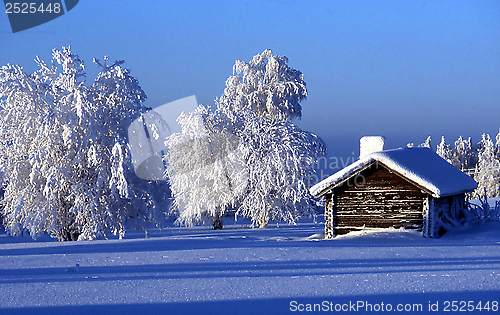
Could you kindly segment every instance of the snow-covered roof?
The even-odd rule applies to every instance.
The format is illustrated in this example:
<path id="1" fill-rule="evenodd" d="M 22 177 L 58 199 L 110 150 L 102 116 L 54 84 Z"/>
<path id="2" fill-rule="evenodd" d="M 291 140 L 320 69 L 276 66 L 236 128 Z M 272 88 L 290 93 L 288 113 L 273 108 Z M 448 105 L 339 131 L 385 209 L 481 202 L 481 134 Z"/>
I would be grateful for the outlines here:
<path id="1" fill-rule="evenodd" d="M 458 194 L 471 191 L 477 188 L 477 183 L 470 177 L 432 151 L 431 149 L 423 147 L 417 148 L 403 148 L 383 151 L 373 153 L 361 159 L 341 170 L 315 185 L 309 190 L 314 197 L 319 197 L 325 194 L 331 189 L 342 184 L 346 180 L 369 165 L 376 161 L 398 174 L 426 190 L 436 198 Z"/>

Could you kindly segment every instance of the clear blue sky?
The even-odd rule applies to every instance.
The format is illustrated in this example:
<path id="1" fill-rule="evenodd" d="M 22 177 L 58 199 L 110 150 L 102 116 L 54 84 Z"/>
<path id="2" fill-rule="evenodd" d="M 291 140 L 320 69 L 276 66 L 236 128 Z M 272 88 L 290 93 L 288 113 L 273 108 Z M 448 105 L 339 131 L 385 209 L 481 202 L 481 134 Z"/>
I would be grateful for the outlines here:
<path id="1" fill-rule="evenodd" d="M 303 71 L 310 96 L 303 103 L 303 119 L 296 123 L 303 128 L 316 133 L 327 142 L 330 156 L 348 156 L 353 150 L 357 155 L 359 138 L 364 135 L 382 135 L 386 137 L 388 147 L 404 146 L 409 142 L 421 143 L 431 134 L 434 147 L 444 134 L 449 142 L 454 142 L 459 135 L 472 136 L 476 143 L 484 131 L 495 136 L 500 126 L 500 1 L 299 1 L 285 0 L 263 1 L 101 1 L 81 0 L 73 10 L 57 19 L 32 29 L 12 34 L 6 14 L 0 12 L 0 66 L 7 63 L 23 65 L 28 73 L 36 69 L 33 58 L 37 55 L 46 60 L 50 59 L 51 49 L 69 45 L 86 62 L 88 79 L 93 80 L 97 71 L 91 60 L 108 54 L 111 60 L 123 59 L 149 97 L 146 105 L 154 107 L 194 94 L 200 103 L 214 105 L 213 99 L 221 95 L 235 59 L 248 60 L 268 47 L 276 54 L 288 56 L 290 66 Z"/>

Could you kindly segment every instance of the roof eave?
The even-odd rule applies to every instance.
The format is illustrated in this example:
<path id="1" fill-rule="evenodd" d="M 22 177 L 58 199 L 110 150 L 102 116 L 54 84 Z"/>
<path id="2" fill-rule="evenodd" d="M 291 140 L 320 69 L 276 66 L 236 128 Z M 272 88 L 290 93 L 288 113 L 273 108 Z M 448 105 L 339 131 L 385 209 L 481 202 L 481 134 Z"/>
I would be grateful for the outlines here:
<path id="1" fill-rule="evenodd" d="M 433 194 L 432 197 L 436 198 L 440 198 L 452 196 L 462 194 L 473 192 L 477 187 L 473 189 L 462 190 L 460 191 L 446 193 L 442 194 Z"/>
<path id="2" fill-rule="evenodd" d="M 341 185 L 375 163 L 379 163 L 386 169 L 422 190 L 422 192 L 427 194 L 435 198 L 439 198 L 461 194 L 470 192 L 477 188 L 477 182 L 475 187 L 470 186 L 469 188 L 455 191 L 451 191 L 443 193 L 438 187 L 426 179 L 419 176 L 404 168 L 398 167 L 392 167 L 385 163 L 384 162 L 384 156 L 377 152 L 359 160 L 332 175 L 323 181 L 328 181 L 329 178 L 336 177 L 340 177 L 335 181 L 333 181 L 318 192 L 314 194 L 312 192 L 313 197 L 318 198 L 330 193 L 333 189 Z M 315 192 L 314 186 L 310 189 Z M 345 171 L 345 175 L 341 173 Z M 321 182 L 315 185 L 315 186 L 320 184 Z"/>
<path id="3" fill-rule="evenodd" d="M 363 160 L 359 160 L 355 163 L 360 166 L 358 167 L 353 167 L 353 169 L 345 175 L 345 177 L 333 183 L 322 190 L 318 193 L 316 194 L 312 194 L 314 198 L 319 198 L 327 194 L 333 189 L 341 185 L 348 180 L 360 172 L 361 172 L 376 162 L 376 160 L 372 158 L 369 159 L 372 161 L 366 161 L 363 164 Z M 349 166 L 347 167 L 352 167 L 354 163 Z M 334 174 L 331 176 L 335 176 L 338 172 Z M 341 172 L 342 170 L 338 171 Z"/>

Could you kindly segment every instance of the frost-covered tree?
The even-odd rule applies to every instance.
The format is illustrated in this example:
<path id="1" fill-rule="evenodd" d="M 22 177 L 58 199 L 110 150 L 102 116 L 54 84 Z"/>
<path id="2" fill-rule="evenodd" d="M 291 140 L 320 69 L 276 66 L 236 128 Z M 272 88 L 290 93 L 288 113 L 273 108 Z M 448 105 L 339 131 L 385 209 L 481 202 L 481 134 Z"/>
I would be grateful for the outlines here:
<path id="1" fill-rule="evenodd" d="M 432 149 L 431 138 L 431 136 L 428 136 L 424 143 L 420 144 L 419 147 L 426 147 Z"/>
<path id="2" fill-rule="evenodd" d="M 496 144 L 494 144 L 489 135 L 483 134 L 480 142 L 473 146 L 470 136 L 466 141 L 461 135 L 454 144 L 454 148 L 447 144 L 443 135 L 440 143 L 436 149 L 436 153 L 453 165 L 472 176 L 480 184 L 471 197 L 476 198 L 481 198 L 485 197 L 490 198 L 500 195 L 499 189 L 500 187 L 500 158 L 499 154 L 500 142 L 500 132 L 496 137 Z"/>
<path id="3" fill-rule="evenodd" d="M 489 198 L 496 197 L 499 195 L 500 181 L 500 161 L 496 158 L 495 151 L 495 147 L 493 142 L 488 134 L 483 134 L 481 142 L 479 144 L 481 151 L 479 152 L 478 161 L 474 175 L 474 179 L 478 182 L 478 187 L 473 195 L 477 198 L 484 194 Z"/>
<path id="4" fill-rule="evenodd" d="M 308 189 L 314 173 L 314 164 L 319 156 L 325 155 L 326 149 L 322 140 L 313 134 L 302 130 L 290 122 L 294 119 L 302 116 L 302 107 L 300 102 L 307 97 L 306 85 L 301 72 L 288 66 L 288 57 L 273 55 L 272 50 L 266 50 L 260 54 L 256 54 L 250 62 L 236 61 L 233 70 L 233 75 L 226 82 L 224 93 L 217 101 L 217 108 L 231 117 L 239 117 L 237 133 L 247 153 L 247 162 L 249 182 L 247 191 L 241 200 L 236 214 L 251 218 L 254 224 L 263 227 L 271 220 L 281 220 L 293 222 L 302 215 L 308 213 L 313 207 Z"/>
<path id="5" fill-rule="evenodd" d="M 497 159 L 500 160 L 500 130 L 499 128 L 499 132 L 496 136 L 495 150 Z"/>
<path id="6" fill-rule="evenodd" d="M 447 144 L 444 136 L 442 136 L 441 141 L 437 146 L 436 149 L 436 153 L 451 164 L 454 164 L 453 157 L 452 149 L 449 144 Z"/>
<path id="7" fill-rule="evenodd" d="M 193 113 L 182 113 L 178 120 L 182 128 L 181 133 L 175 133 L 168 138 L 167 165 L 167 173 L 174 198 L 173 208 L 179 212 L 177 223 L 190 226 L 197 223 L 214 220 L 214 229 L 222 228 L 222 219 L 228 207 L 234 206 L 239 196 L 244 193 L 248 180 L 248 174 L 240 141 L 232 129 L 226 116 L 219 112 L 214 113 L 201 104 Z"/>
<path id="8" fill-rule="evenodd" d="M 436 153 L 453 165 L 462 170 L 469 170 L 474 168 L 477 162 L 477 155 L 476 153 L 477 147 L 472 145 L 470 136 L 466 141 L 461 135 L 454 143 L 455 147 L 453 148 L 448 144 L 446 142 L 443 135 L 440 143 L 436 149 Z M 478 144 L 479 147 L 482 144 Z"/>
<path id="9" fill-rule="evenodd" d="M 247 191 L 241 198 L 237 214 L 242 216 L 251 218 L 254 224 L 264 228 L 270 220 L 279 220 L 293 223 L 296 219 L 308 214 L 315 208 L 309 191 L 314 173 L 314 166 L 318 158 L 325 153 L 325 147 L 321 139 L 309 132 L 303 130 L 286 120 L 279 120 L 274 122 L 254 116 L 248 112 L 245 125 L 240 135 L 246 151 L 246 157 L 249 181 Z"/>
<path id="10" fill-rule="evenodd" d="M 313 208 L 312 197 L 309 193 L 310 180 L 313 176 L 316 159 L 325 153 L 325 146 L 318 137 L 297 127 L 290 122 L 301 117 L 301 101 L 307 97 L 306 86 L 301 72 L 288 66 L 286 57 L 273 55 L 269 49 L 253 58 L 251 62 L 236 61 L 232 76 L 227 80 L 225 92 L 216 102 L 217 108 L 213 114 L 200 107 L 196 113 L 179 118 L 183 128 L 182 134 L 173 136 L 169 139 L 168 172 L 176 205 L 179 209 L 180 223 L 189 224 L 201 220 L 207 214 L 211 216 L 222 214 L 227 207 L 234 207 L 237 215 L 251 218 L 254 224 L 263 227 L 272 219 L 293 222 L 302 215 L 310 213 Z M 221 138 L 215 142 L 224 144 L 221 149 L 220 144 L 212 145 L 213 133 Z M 207 160 L 220 163 L 202 163 Z"/>
<path id="11" fill-rule="evenodd" d="M 219 110 L 240 113 L 244 110 L 249 110 L 256 113 L 259 116 L 264 116 L 271 120 L 285 120 L 289 121 L 301 117 L 302 109 L 300 102 L 307 97 L 306 85 L 303 79 L 303 74 L 299 71 L 288 66 L 288 57 L 273 55 L 271 50 L 268 49 L 260 54 L 255 55 L 249 63 L 243 61 L 237 60 L 233 68 L 233 75 L 227 79 L 224 94 L 217 100 L 217 106 Z"/>
<path id="12" fill-rule="evenodd" d="M 461 135 L 455 142 L 455 147 L 453 151 L 454 159 L 457 163 L 457 167 L 462 170 L 466 170 L 474 168 L 477 162 L 477 157 L 473 148 L 470 137 L 465 141 Z"/>
<path id="13" fill-rule="evenodd" d="M 53 51 L 53 59 L 50 65 L 37 58 L 39 70 L 32 74 L 26 74 L 21 67 L 9 65 L 0 68 L 0 104 L 1 108 L 0 135 L 0 165 L 3 176 L 2 181 L 5 192 L 2 200 L 4 224 L 10 234 L 17 235 L 27 232 L 34 238 L 42 232 L 47 232 L 61 240 L 80 240 L 106 237 L 110 232 L 124 236 L 126 221 L 136 227 L 147 221 L 155 221 L 158 217 L 162 195 L 155 199 L 154 191 L 147 187 L 160 188 L 149 182 L 141 182 L 134 178 L 126 136 L 128 124 L 144 112 L 146 108 L 141 104 L 146 97 L 138 82 L 119 61 L 110 66 L 98 63 L 102 70 L 91 87 L 84 86 L 84 62 L 68 48 Z"/>

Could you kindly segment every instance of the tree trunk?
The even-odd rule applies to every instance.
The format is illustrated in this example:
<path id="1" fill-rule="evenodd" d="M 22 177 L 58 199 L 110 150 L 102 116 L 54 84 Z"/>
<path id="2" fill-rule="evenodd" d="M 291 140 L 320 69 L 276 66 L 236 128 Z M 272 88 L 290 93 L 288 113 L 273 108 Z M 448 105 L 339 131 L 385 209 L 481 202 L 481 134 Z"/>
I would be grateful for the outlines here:
<path id="1" fill-rule="evenodd" d="M 66 231 L 61 231 L 57 236 L 59 241 L 77 241 L 79 236 L 79 233 L 72 232 Z"/>
<path id="2" fill-rule="evenodd" d="M 269 219 L 266 214 L 266 216 L 263 217 L 261 216 L 258 221 L 259 228 L 265 228 L 267 225 L 269 221 Z"/>
<path id="3" fill-rule="evenodd" d="M 219 230 L 223 229 L 223 217 L 220 216 L 219 213 L 216 213 L 214 218 L 213 225 L 214 230 Z"/>
<path id="4" fill-rule="evenodd" d="M 60 230 L 55 233 L 59 241 L 77 241 L 80 234 L 79 230 L 75 225 L 75 218 L 73 214 L 66 214 L 66 215 L 62 221 L 64 221 L 60 223 L 65 225 L 63 226 L 62 226 Z"/>

